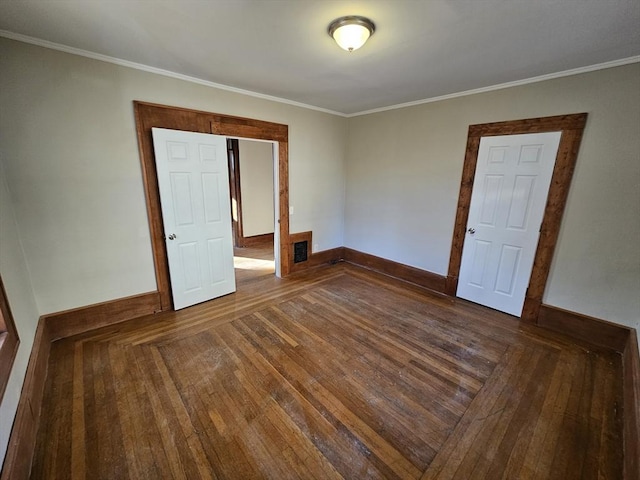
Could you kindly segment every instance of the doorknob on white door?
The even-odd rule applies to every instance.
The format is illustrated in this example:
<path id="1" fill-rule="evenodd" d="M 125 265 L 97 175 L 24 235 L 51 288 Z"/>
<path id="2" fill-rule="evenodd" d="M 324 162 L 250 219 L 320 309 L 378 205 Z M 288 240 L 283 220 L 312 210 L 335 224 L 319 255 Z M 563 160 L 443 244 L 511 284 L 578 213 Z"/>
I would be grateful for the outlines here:
<path id="1" fill-rule="evenodd" d="M 178 237 L 174 234 L 170 234 L 168 237 L 169 240 L 173 240 L 177 238 Z"/>
<path id="2" fill-rule="evenodd" d="M 471 235 L 475 234 L 475 229 L 470 227 L 468 230 L 468 233 L 472 234 Z"/>

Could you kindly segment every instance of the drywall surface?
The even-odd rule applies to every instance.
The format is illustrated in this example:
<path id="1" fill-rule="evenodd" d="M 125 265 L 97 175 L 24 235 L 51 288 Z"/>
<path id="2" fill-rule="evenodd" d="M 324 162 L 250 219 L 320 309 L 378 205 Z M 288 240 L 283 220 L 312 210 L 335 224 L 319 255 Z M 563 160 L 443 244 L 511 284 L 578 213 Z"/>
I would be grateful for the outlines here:
<path id="1" fill-rule="evenodd" d="M 13 423 L 32 347 L 39 316 L 34 297 L 27 267 L 18 233 L 15 214 L 12 205 L 12 199 L 5 179 L 2 161 L 0 157 L 0 275 L 3 281 L 9 304 L 20 340 L 19 346 L 6 389 L 0 405 L 0 459 L 4 459 L 6 452 Z"/>
<path id="2" fill-rule="evenodd" d="M 239 140 L 239 157 L 241 188 L 242 220 L 243 236 L 247 237 L 264 234 L 274 233 L 274 165 L 272 144 L 258 141 Z"/>
<path id="3" fill-rule="evenodd" d="M 640 63 L 481 94 L 357 117 L 349 119 L 346 170 L 345 246 L 443 275 L 447 274 L 452 236 L 469 125 L 582 112 L 589 114 L 548 283 L 543 303 L 639 328 L 640 293 L 640 87 Z"/>
<path id="4" fill-rule="evenodd" d="M 295 205 L 295 215 L 290 218 L 290 232 L 312 230 L 321 251 L 343 245 L 345 118 L 248 96 L 14 41 L 0 38 L 0 109 L 0 153 L 5 161 L 7 181 L 11 188 L 15 211 L 38 307 L 41 313 L 49 313 L 155 290 L 156 286 L 132 102 L 137 100 L 252 118 L 289 125 L 290 204 Z"/>

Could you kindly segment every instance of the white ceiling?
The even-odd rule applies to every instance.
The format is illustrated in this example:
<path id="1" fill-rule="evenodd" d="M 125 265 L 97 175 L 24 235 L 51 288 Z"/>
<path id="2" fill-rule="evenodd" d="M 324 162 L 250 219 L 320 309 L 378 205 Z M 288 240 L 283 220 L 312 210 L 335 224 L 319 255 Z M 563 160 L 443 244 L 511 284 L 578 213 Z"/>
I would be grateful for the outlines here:
<path id="1" fill-rule="evenodd" d="M 640 0 L 161 0 L 0 0 L 0 34 L 11 37 L 11 32 L 232 87 L 345 114 L 349 114 L 468 91 L 629 58 L 640 55 Z M 377 31 L 363 48 L 351 54 L 340 49 L 327 34 L 327 25 L 337 17 L 350 14 L 365 15 L 374 21 Z"/>

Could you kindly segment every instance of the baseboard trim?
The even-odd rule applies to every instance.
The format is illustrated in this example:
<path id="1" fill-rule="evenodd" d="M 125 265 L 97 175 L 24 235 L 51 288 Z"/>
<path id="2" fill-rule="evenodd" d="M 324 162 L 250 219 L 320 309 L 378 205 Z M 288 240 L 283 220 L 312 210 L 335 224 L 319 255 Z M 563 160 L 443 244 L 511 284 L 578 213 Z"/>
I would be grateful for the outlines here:
<path id="1" fill-rule="evenodd" d="M 440 293 L 445 293 L 447 277 L 406 265 L 390 260 L 344 247 L 344 261 L 400 279 Z"/>
<path id="2" fill-rule="evenodd" d="M 291 268 L 291 273 L 295 273 L 322 265 L 336 263 L 344 259 L 343 247 L 340 247 L 331 249 L 311 254 L 306 262 L 292 263 Z"/>
<path id="3" fill-rule="evenodd" d="M 50 314 L 43 316 L 49 330 L 51 341 L 53 341 L 89 331 L 94 329 L 161 311 L 160 294 L 156 291 L 113 300 L 92 305 Z"/>
<path id="4" fill-rule="evenodd" d="M 561 333 L 597 346 L 602 347 L 621 353 L 625 352 L 631 329 L 625 326 L 548 305 L 541 304 L 536 322 L 538 326 Z"/>
<path id="5" fill-rule="evenodd" d="M 41 318 L 38 323 L 21 394 L 7 450 L 1 475 L 1 480 L 20 480 L 29 478 L 35 447 L 41 409 L 46 381 L 49 354 L 51 343 L 50 333 L 46 321 Z"/>
<path id="6" fill-rule="evenodd" d="M 157 291 L 132 296 L 42 316 L 39 320 L 14 423 L 12 430 L 0 480 L 28 479 L 30 474 L 46 380 L 50 348 L 53 341 L 160 311 L 160 296 Z"/>
<path id="7" fill-rule="evenodd" d="M 313 267 L 326 264 L 336 263 L 344 259 L 344 248 L 342 247 L 326 250 L 312 254 L 308 261 L 308 266 Z"/>
<path id="8" fill-rule="evenodd" d="M 264 234 L 246 237 L 242 237 L 238 239 L 238 243 L 240 248 L 247 247 L 251 247 L 264 245 L 269 243 L 273 245 L 274 239 L 274 233 L 267 233 L 269 234 Z"/>
<path id="9" fill-rule="evenodd" d="M 624 441 L 624 480 L 640 480 L 640 354 L 638 349 L 637 334 L 636 330 L 631 329 L 623 355 L 623 419 Z"/>
<path id="10" fill-rule="evenodd" d="M 312 248 L 313 243 L 312 238 L 312 231 L 305 232 L 291 233 L 289 236 L 290 250 L 290 273 L 294 273 L 302 271 L 325 264 L 337 262 L 343 259 L 344 255 L 344 246 L 309 254 L 306 261 L 294 263 L 294 250 L 293 245 L 298 242 L 306 242 L 309 252 Z"/>

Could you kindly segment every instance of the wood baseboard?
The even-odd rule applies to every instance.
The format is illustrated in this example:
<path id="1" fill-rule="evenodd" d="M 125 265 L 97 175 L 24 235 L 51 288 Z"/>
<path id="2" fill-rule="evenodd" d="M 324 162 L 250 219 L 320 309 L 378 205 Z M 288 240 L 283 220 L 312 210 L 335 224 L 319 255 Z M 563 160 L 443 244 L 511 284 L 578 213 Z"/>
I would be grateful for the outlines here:
<path id="1" fill-rule="evenodd" d="M 267 233 L 269 234 L 264 234 L 246 237 L 242 237 L 238 239 L 238 247 L 252 247 L 259 246 L 267 244 L 274 244 L 274 233 Z"/>
<path id="2" fill-rule="evenodd" d="M 313 244 L 311 231 L 290 234 L 289 238 L 290 242 L 290 256 L 289 260 L 290 264 L 290 273 L 296 273 L 310 268 L 343 260 L 344 256 L 344 247 L 339 247 L 314 253 L 311 253 L 306 261 L 297 263 L 294 262 L 294 253 L 293 244 L 299 242 L 307 241 L 308 249 L 311 250 Z"/>
<path id="3" fill-rule="evenodd" d="M 89 331 L 94 329 L 146 315 L 155 313 L 161 310 L 160 296 L 158 292 L 141 294 L 60 312 L 43 316 L 49 330 L 51 341 L 53 341 Z"/>
<path id="4" fill-rule="evenodd" d="M 291 273 L 294 273 L 305 270 L 309 268 L 316 267 L 321 265 L 339 262 L 344 259 L 343 247 L 340 247 L 331 249 L 311 254 L 307 261 L 299 263 L 292 263 L 291 269 Z"/>
<path id="5" fill-rule="evenodd" d="M 32 462 L 46 379 L 50 348 L 53 341 L 105 326 L 160 311 L 160 297 L 158 291 L 142 294 L 42 316 L 39 320 L 21 395 L 0 480 L 28 479 Z"/>
<path id="6" fill-rule="evenodd" d="M 624 440 L 624 480 L 640 480 L 640 355 L 637 340 L 637 332 L 631 328 L 623 355 L 623 418 Z"/>
<path id="7" fill-rule="evenodd" d="M 539 308 L 539 313 L 537 319 L 537 325 L 572 337 L 600 347 L 608 348 L 620 353 L 624 352 L 627 345 L 631 329 L 625 326 L 555 307 L 542 304 Z"/>
<path id="8" fill-rule="evenodd" d="M 322 252 L 313 253 L 308 261 L 308 266 L 313 267 L 325 264 L 336 263 L 344 259 L 344 247 L 339 247 L 337 248 L 321 251 Z"/>
<path id="9" fill-rule="evenodd" d="M 41 317 L 37 327 L 21 394 L 1 475 L 1 480 L 20 480 L 29 478 L 35 445 L 46 379 L 51 340 L 46 321 Z"/>
<path id="10" fill-rule="evenodd" d="M 344 260 L 350 263 L 394 277 L 420 286 L 441 293 L 445 293 L 447 277 L 413 267 L 402 264 L 386 259 L 369 254 L 361 252 L 345 247 L 344 250 Z"/>

